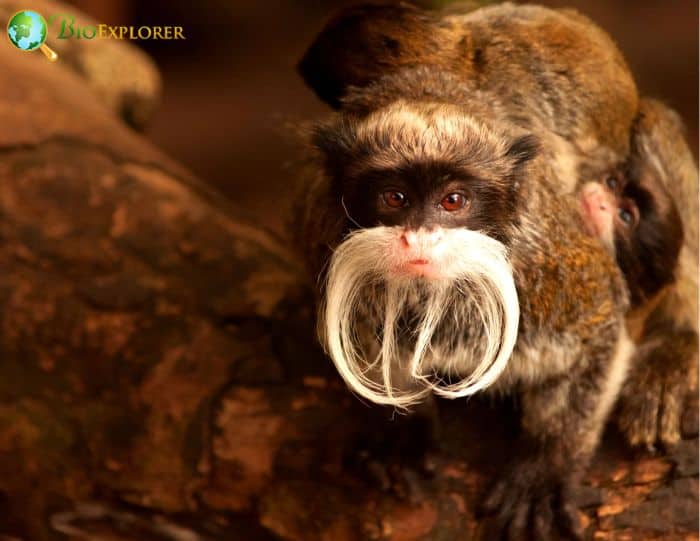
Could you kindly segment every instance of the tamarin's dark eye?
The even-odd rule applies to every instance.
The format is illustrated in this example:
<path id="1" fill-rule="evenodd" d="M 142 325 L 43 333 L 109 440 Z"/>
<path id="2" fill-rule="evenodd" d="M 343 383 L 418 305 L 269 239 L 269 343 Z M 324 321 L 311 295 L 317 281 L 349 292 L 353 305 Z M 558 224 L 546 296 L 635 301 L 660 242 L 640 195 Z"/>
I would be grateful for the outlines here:
<path id="1" fill-rule="evenodd" d="M 630 228 L 634 227 L 637 223 L 639 218 L 638 213 L 635 206 L 631 203 L 621 205 L 618 210 L 618 217 L 625 227 Z"/>
<path id="2" fill-rule="evenodd" d="M 606 183 L 609 188 L 614 192 L 617 192 L 620 186 L 620 182 L 619 181 L 616 177 L 612 176 L 611 176 L 606 179 Z"/>
<path id="3" fill-rule="evenodd" d="M 619 216 L 622 221 L 627 225 L 631 225 L 634 219 L 633 214 L 626 209 L 622 208 L 620 209 L 619 210 Z"/>
<path id="4" fill-rule="evenodd" d="M 457 193 L 452 193 L 443 198 L 440 204 L 445 210 L 450 211 L 456 211 L 461 209 L 465 206 L 467 202 L 467 198 L 463 194 Z"/>
<path id="5" fill-rule="evenodd" d="M 400 208 L 405 207 L 408 203 L 407 197 L 404 193 L 397 191 L 387 191 L 382 194 L 383 201 L 390 207 L 395 208 Z"/>

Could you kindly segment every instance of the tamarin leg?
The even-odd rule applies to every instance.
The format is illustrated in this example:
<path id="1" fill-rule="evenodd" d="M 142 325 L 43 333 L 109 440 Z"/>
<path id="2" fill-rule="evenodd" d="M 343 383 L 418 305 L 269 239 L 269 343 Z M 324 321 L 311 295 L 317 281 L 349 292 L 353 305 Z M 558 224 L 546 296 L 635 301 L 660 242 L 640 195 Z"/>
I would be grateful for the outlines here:
<path id="1" fill-rule="evenodd" d="M 623 336 L 612 359 L 601 358 L 582 361 L 581 365 L 588 367 L 581 372 L 564 375 L 523 391 L 521 395 L 522 411 L 520 442 L 515 448 L 519 450 L 518 455 L 495 484 L 484 504 L 484 511 L 496 514 L 487 524 L 484 540 L 516 540 L 530 537 L 539 541 L 553 540 L 552 528 L 574 539 L 582 538 L 573 491 L 586 469 L 597 444 L 609 411 L 616 398 L 627 371 L 631 343 Z"/>

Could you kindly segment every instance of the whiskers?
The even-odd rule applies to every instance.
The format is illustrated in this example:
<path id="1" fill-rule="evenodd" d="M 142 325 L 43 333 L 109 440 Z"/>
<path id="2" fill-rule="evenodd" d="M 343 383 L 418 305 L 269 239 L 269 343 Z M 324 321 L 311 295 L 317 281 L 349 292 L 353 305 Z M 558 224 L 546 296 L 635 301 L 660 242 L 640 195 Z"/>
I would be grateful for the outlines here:
<path id="1" fill-rule="evenodd" d="M 350 214 L 344 201 L 344 196 L 341 196 L 341 204 L 343 208 L 345 214 L 349 221 L 359 228 L 363 230 L 363 226 L 361 226 Z"/>
<path id="2" fill-rule="evenodd" d="M 344 201 L 344 196 L 341 196 L 341 205 L 348 220 L 359 229 L 364 229 L 350 214 Z M 320 285 L 322 285 L 323 278 L 330 264 L 330 260 L 326 260 L 323 264 L 320 271 L 316 277 L 316 282 Z M 331 252 L 335 249 L 329 245 L 328 247 Z"/>

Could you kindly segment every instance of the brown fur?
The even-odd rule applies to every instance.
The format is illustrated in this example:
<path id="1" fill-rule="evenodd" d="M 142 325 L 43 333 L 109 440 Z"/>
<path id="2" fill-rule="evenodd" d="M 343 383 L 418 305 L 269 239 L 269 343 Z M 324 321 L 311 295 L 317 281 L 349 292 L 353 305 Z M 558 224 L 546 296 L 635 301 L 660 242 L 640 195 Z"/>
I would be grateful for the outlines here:
<path id="1" fill-rule="evenodd" d="M 510 121 L 537 132 L 546 129 L 572 145 L 581 158 L 580 175 L 591 179 L 623 160 L 628 154 L 628 135 L 638 107 L 637 91 L 631 74 L 620 52 L 610 37 L 587 18 L 572 10 L 553 10 L 538 6 L 518 6 L 508 3 L 472 10 L 473 3 L 443 12 L 427 12 L 405 3 L 386 3 L 355 7 L 342 13 L 327 25 L 309 49 L 300 64 L 300 73 L 322 99 L 334 107 L 358 113 L 395 99 L 394 89 L 385 87 L 385 96 L 373 89 L 369 104 L 362 97 L 362 90 L 399 71 L 427 66 L 433 72 L 451 74 L 472 92 L 485 92 L 503 102 Z"/>

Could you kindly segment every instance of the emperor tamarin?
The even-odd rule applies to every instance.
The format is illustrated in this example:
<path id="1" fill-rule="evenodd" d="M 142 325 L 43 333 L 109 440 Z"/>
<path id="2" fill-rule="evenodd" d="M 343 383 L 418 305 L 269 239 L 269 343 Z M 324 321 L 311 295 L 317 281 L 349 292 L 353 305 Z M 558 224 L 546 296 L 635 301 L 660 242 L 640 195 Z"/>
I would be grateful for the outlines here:
<path id="1" fill-rule="evenodd" d="M 631 345 L 625 334 L 626 289 L 618 267 L 609 252 L 585 231 L 575 198 L 558 194 L 556 174 L 540 154 L 536 138 L 499 117 L 488 105 L 457 105 L 404 96 L 362 117 L 342 113 L 316 128 L 312 139 L 318 154 L 318 170 L 302 209 L 301 231 L 315 251 L 306 255 L 323 281 L 322 305 L 319 313 L 322 341 L 345 381 L 358 394 L 377 403 L 408 407 L 431 392 L 453 399 L 491 388 L 520 395 L 523 411 L 520 450 L 488 501 L 505 524 L 522 523 L 521 528 L 552 529 L 554 524 L 527 523 L 531 510 L 558 501 L 552 514 L 560 528 L 573 535 L 575 519 L 567 497 L 569 488 L 577 482 L 595 447 L 608 412 L 624 378 Z"/>

